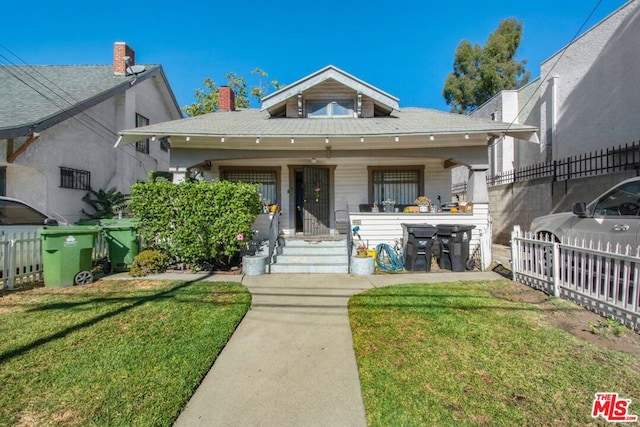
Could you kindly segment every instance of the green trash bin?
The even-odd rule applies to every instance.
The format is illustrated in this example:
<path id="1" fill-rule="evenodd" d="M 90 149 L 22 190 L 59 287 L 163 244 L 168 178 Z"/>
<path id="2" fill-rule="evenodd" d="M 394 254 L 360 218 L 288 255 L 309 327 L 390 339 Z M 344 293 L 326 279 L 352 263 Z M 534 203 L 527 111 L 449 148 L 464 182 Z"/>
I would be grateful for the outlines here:
<path id="1" fill-rule="evenodd" d="M 75 284 L 86 284 L 93 282 L 93 275 L 91 271 L 93 250 L 97 234 L 101 229 L 97 226 L 58 226 L 50 227 L 44 226 L 39 231 L 42 241 L 44 278 L 45 286 L 57 288 L 71 286 Z"/>
<path id="2" fill-rule="evenodd" d="M 135 257 L 139 252 L 139 236 L 137 230 L 137 222 L 133 220 L 104 219 L 100 221 L 109 249 L 109 258 L 113 271 L 124 271 L 129 269 L 133 263 Z"/>

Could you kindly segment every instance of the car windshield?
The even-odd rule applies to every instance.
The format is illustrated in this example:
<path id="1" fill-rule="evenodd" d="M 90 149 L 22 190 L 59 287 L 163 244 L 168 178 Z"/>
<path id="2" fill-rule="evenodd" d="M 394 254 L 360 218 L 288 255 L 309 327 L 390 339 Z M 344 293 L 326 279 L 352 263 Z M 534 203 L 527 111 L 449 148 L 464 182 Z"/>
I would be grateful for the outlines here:
<path id="1" fill-rule="evenodd" d="M 47 216 L 26 205 L 19 202 L 8 200 L 0 200 L 0 225 L 43 225 Z"/>
<path id="2" fill-rule="evenodd" d="M 634 181 L 616 187 L 599 199 L 591 203 L 589 207 L 595 216 L 609 216 L 613 215 L 636 216 L 640 213 L 640 181 Z"/>

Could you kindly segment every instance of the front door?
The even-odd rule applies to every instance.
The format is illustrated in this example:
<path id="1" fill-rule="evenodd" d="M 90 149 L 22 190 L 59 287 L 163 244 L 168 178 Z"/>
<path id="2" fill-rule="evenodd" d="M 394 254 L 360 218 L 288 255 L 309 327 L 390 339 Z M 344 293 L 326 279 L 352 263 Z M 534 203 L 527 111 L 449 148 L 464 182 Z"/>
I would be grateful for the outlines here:
<path id="1" fill-rule="evenodd" d="M 326 235 L 330 233 L 330 202 L 329 198 L 330 194 L 329 180 L 330 172 L 328 168 L 312 166 L 305 166 L 303 169 L 303 204 L 302 208 L 303 216 L 303 235 L 310 236 Z"/>

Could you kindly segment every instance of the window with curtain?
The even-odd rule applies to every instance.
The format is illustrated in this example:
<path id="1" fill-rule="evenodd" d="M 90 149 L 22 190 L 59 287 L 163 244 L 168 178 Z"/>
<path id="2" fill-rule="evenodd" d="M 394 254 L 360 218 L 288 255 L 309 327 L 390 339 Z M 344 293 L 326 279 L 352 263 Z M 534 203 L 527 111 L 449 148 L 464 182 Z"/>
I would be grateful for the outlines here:
<path id="1" fill-rule="evenodd" d="M 354 108 L 354 104 L 353 100 L 347 99 L 343 99 L 339 100 L 328 101 L 320 100 L 310 100 L 306 102 L 307 117 L 311 118 L 316 117 L 324 118 L 331 117 L 338 117 L 342 118 L 347 117 L 353 117 Z"/>
<path id="2" fill-rule="evenodd" d="M 370 180 L 371 184 L 370 193 L 373 199 L 370 201 L 380 204 L 385 200 L 393 200 L 396 204 L 405 205 L 411 205 L 422 192 L 422 171 L 419 169 L 370 169 Z"/>
<path id="3" fill-rule="evenodd" d="M 221 175 L 222 179 L 234 182 L 244 182 L 258 185 L 258 191 L 261 193 L 263 200 L 268 200 L 273 204 L 278 203 L 278 195 L 277 190 L 278 174 L 276 170 L 270 170 L 262 169 L 258 170 L 247 168 L 249 169 L 227 169 L 221 168 Z"/>

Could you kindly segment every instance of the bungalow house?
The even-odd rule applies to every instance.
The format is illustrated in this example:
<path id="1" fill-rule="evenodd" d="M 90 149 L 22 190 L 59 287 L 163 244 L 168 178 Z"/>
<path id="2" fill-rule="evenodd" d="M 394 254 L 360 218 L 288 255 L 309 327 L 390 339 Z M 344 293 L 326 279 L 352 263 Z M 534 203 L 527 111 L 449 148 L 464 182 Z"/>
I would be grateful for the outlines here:
<path id="1" fill-rule="evenodd" d="M 0 166 L 0 195 L 18 198 L 43 211 L 61 216 L 71 223 L 81 218 L 81 210 L 88 207 L 82 200 L 88 188 L 96 190 L 115 188 L 126 195 L 134 182 L 147 179 L 148 172 L 169 169 L 169 144 L 165 141 L 142 140 L 133 145 L 114 150 L 113 141 L 120 129 L 179 119 L 182 114 L 161 65 L 135 65 L 135 52 L 125 43 L 118 42 L 114 44 L 113 65 L 68 65 L 63 66 L 3 65 L 0 69 Z"/>
<path id="2" fill-rule="evenodd" d="M 475 225 L 471 242 L 474 249 L 479 248 L 482 235 L 490 232 L 486 181 L 487 144 L 504 133 L 527 140 L 536 130 L 534 126 L 517 125 L 420 108 L 400 108 L 396 97 L 333 66 L 327 66 L 263 98 L 261 109 L 234 109 L 234 93 L 227 87 L 220 88 L 220 109 L 215 113 L 121 131 L 116 146 L 120 147 L 144 138 L 168 138 L 171 142 L 170 170 L 179 176 L 201 172 L 207 177 L 260 183 L 263 197 L 281 206 L 280 227 L 284 237 L 302 236 L 318 240 L 358 226 L 360 235 L 372 248 L 379 243 L 391 243 L 402 234 L 401 223 L 462 223 Z M 465 202 L 473 203 L 473 212 L 462 213 L 440 212 L 425 214 L 403 212 L 405 206 L 412 205 L 418 196 L 425 195 L 435 203 L 451 202 L 451 166 L 466 165 L 469 171 L 469 195 Z M 385 201 L 394 202 L 396 208 L 384 213 Z M 371 212 L 375 203 L 379 207 L 380 213 Z"/>

